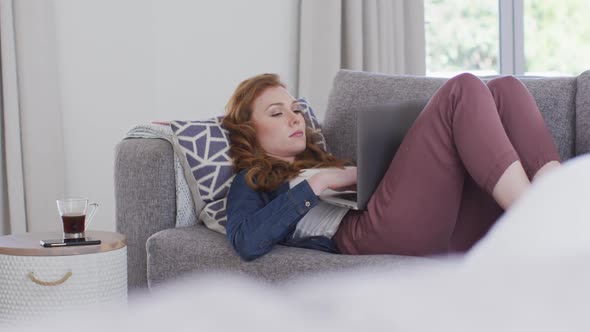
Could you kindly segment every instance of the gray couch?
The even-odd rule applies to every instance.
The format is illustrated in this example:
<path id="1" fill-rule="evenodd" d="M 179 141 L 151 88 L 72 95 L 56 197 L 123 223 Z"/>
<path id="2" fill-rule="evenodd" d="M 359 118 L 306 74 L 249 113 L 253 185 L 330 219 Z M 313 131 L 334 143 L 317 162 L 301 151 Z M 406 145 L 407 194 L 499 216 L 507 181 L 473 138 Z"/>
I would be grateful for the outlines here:
<path id="1" fill-rule="evenodd" d="M 118 232 L 126 235 L 128 240 L 128 265 L 130 289 L 154 285 L 189 272 L 226 271 L 253 276 L 273 282 L 279 282 L 310 273 L 322 271 L 386 266 L 393 269 L 422 260 L 421 258 L 387 255 L 359 256 L 335 255 L 313 250 L 278 246 L 270 253 L 251 262 L 243 262 L 232 250 L 224 236 L 209 230 L 201 224 L 189 227 L 175 228 L 175 180 L 173 168 L 173 149 L 167 141 L 156 139 L 128 139 L 120 141 L 116 149 L 115 170 L 116 222 Z M 445 80 L 441 78 L 390 75 L 342 70 L 335 77 L 323 126 L 327 142 L 335 155 L 355 160 L 355 138 L 356 109 L 366 105 L 408 100 L 429 98 Z M 563 161 L 590 151 L 590 70 L 576 77 L 544 78 L 521 78 L 534 97 L 554 137 Z"/>

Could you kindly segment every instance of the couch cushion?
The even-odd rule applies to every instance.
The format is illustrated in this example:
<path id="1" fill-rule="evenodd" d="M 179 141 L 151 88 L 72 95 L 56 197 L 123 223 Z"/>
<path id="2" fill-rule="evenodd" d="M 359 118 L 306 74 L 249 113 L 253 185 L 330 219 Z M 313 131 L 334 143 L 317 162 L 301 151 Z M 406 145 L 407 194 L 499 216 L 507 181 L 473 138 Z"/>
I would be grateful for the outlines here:
<path id="1" fill-rule="evenodd" d="M 535 100 L 548 126 L 551 131 L 562 160 L 566 160 L 575 156 L 574 146 L 575 138 L 575 114 L 576 110 L 575 101 L 577 88 L 576 77 L 548 77 L 544 78 L 520 78 L 531 93 Z"/>
<path id="2" fill-rule="evenodd" d="M 575 149 L 576 155 L 578 155 L 590 152 L 590 74 L 590 69 L 581 74 L 577 79 L 576 110 L 576 140 Z"/>
<path id="3" fill-rule="evenodd" d="M 332 147 L 332 153 L 336 156 L 356 162 L 357 122 L 356 111 L 364 106 L 379 104 L 390 104 L 396 102 L 430 98 L 434 93 L 447 79 L 439 78 L 393 75 L 345 70 L 340 70 L 336 76 L 329 98 L 325 119 L 322 125 L 328 145 Z"/>
<path id="4" fill-rule="evenodd" d="M 194 226 L 164 230 L 153 235 L 147 240 L 148 270 L 148 283 L 151 288 L 157 284 L 190 272 L 230 272 L 238 274 L 244 274 L 275 283 L 281 282 L 316 272 L 340 270 L 347 268 L 357 268 L 362 266 L 366 268 L 379 267 L 401 268 L 406 265 L 434 261 L 426 258 L 391 255 L 377 255 L 363 256 L 331 254 L 315 250 L 282 246 L 278 245 L 269 253 L 251 262 L 243 262 L 233 250 L 224 236 L 218 233 L 214 232 L 199 224 Z"/>
<path id="5" fill-rule="evenodd" d="M 416 76 L 393 75 L 345 70 L 340 70 L 336 76 L 329 98 L 328 106 L 323 126 L 326 139 L 334 154 L 339 157 L 349 159 L 356 163 L 356 111 L 364 106 L 378 104 L 388 104 L 394 102 L 430 98 L 447 79 L 430 77 Z M 576 77 L 562 77 L 558 78 L 520 78 L 530 91 L 537 103 L 552 133 L 561 156 L 564 160 L 571 158 L 574 154 L 574 140 L 576 81 Z"/>

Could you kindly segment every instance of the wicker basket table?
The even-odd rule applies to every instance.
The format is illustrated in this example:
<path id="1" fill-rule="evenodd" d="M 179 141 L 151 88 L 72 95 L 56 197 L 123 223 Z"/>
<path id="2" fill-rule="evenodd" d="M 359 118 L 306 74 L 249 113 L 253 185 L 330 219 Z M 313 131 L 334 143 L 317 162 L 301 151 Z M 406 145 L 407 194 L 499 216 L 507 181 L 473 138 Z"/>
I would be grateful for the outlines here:
<path id="1" fill-rule="evenodd" d="M 39 242 L 43 239 L 53 239 L 61 237 L 61 233 L 30 233 L 0 237 L 0 327 L 13 323 L 31 321 L 46 315 L 70 309 L 77 310 L 86 305 L 118 305 L 126 309 L 127 301 L 127 255 L 126 240 L 123 235 L 111 232 L 87 231 L 87 236 L 100 239 L 101 245 L 43 248 Z"/>

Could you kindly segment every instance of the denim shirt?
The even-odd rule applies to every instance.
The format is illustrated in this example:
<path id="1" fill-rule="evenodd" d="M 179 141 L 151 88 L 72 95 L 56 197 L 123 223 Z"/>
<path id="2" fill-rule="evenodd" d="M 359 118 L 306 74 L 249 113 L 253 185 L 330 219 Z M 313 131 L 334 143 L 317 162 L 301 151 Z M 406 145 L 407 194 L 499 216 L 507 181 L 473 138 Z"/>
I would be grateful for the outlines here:
<path id="1" fill-rule="evenodd" d="M 324 236 L 311 237 L 296 241 L 291 238 L 297 224 L 310 209 L 317 205 L 319 200 L 306 180 L 289 189 L 288 181 L 281 185 L 277 190 L 270 192 L 255 191 L 247 185 L 244 175 L 247 170 L 243 170 L 237 174 L 232 182 L 227 199 L 227 221 L 226 228 L 228 240 L 233 248 L 243 260 L 249 261 L 268 253 L 277 244 L 296 247 L 315 249 L 333 253 L 339 253 L 333 241 Z"/>

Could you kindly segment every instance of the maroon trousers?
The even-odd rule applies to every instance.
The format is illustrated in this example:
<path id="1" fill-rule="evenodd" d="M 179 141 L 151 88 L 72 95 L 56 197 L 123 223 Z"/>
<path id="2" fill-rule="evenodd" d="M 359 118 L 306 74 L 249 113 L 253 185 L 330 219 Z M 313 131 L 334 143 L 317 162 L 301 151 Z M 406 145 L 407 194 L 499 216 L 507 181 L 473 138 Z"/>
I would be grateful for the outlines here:
<path id="1" fill-rule="evenodd" d="M 520 160 L 529 178 L 533 178 L 539 168 L 553 160 L 560 160 L 554 141 L 532 96 L 519 80 L 510 76 L 493 79 L 487 85 L 473 74 L 461 74 L 447 81 L 433 96 L 404 139 L 384 177 L 369 202 L 366 211 L 348 211 L 333 239 L 343 254 L 378 254 L 433 255 L 468 250 L 484 235 L 503 212 L 491 195 L 500 177 L 513 162 Z"/>

